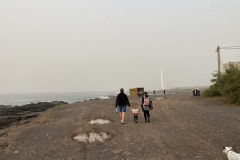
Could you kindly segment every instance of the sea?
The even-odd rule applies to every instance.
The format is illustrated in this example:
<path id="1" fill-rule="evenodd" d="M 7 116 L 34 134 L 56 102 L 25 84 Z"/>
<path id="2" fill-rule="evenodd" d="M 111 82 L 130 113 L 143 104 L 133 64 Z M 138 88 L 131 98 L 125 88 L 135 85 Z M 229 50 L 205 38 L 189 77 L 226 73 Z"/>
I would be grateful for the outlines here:
<path id="1" fill-rule="evenodd" d="M 0 105 L 8 105 L 15 106 L 28 104 L 32 103 L 45 102 L 60 101 L 64 101 L 68 103 L 82 102 L 83 101 L 93 99 L 109 99 L 110 96 L 115 96 L 119 93 L 117 92 L 63 92 L 61 93 L 32 93 L 12 94 L 0 94 Z"/>

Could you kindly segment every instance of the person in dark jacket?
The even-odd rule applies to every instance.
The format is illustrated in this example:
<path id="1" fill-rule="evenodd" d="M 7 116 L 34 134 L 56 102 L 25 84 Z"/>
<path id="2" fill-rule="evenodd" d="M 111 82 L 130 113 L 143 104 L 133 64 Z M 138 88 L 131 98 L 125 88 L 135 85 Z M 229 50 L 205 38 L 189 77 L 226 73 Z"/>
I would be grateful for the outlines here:
<path id="1" fill-rule="evenodd" d="M 150 97 L 147 92 L 144 92 L 144 96 L 141 98 L 141 102 L 140 105 L 142 108 L 142 110 L 144 113 L 145 122 L 150 122 L 150 115 L 149 111 L 152 110 L 152 102 Z"/>
<path id="2" fill-rule="evenodd" d="M 117 97 L 116 100 L 116 109 L 119 105 L 120 119 L 122 124 L 126 123 L 124 121 L 124 115 L 126 111 L 126 107 L 128 104 L 129 108 L 131 106 L 128 99 L 127 95 L 124 93 L 124 89 L 122 88 L 121 87 L 120 92 Z"/>

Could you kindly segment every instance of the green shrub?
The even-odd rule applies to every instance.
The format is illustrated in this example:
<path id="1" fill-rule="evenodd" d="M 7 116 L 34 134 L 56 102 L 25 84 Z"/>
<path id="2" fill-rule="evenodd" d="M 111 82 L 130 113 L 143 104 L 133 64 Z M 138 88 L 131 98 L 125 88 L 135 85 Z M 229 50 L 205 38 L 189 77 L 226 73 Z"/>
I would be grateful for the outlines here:
<path id="1" fill-rule="evenodd" d="M 237 102 L 236 103 L 236 104 L 240 105 L 240 97 Z"/>
<path id="2" fill-rule="evenodd" d="M 229 66 L 229 67 L 225 72 L 220 79 L 216 79 L 217 75 L 218 74 L 213 74 L 213 75 L 215 78 L 210 81 L 215 83 L 214 84 L 210 86 L 210 88 L 206 90 L 203 94 L 206 97 L 211 97 L 220 96 L 222 95 L 226 97 L 228 102 L 231 103 L 233 103 L 240 104 L 240 71 L 236 66 L 232 65 Z"/>
<path id="3" fill-rule="evenodd" d="M 219 85 L 216 83 L 212 85 L 211 84 L 210 88 L 205 91 L 204 91 L 203 95 L 206 97 L 212 97 L 221 96 L 221 92 L 220 94 L 218 87 L 219 89 Z"/>

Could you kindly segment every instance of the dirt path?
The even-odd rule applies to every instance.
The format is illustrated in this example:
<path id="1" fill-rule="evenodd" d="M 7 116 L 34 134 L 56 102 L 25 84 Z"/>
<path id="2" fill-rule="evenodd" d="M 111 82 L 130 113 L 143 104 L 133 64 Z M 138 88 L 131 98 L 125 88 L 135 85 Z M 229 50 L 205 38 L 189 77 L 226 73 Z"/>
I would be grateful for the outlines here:
<path id="1" fill-rule="evenodd" d="M 133 116 L 128 108 L 126 115 L 126 124 L 120 124 L 119 115 L 115 113 L 114 105 L 115 97 L 109 100 L 97 101 L 92 101 L 67 105 L 50 109 L 42 114 L 37 120 L 32 123 L 19 127 L 14 130 L 5 137 L 5 141 L 8 147 L 0 152 L 0 160 L 7 160 L 18 159 L 22 160 L 29 159 L 64 159 L 68 160 L 83 159 L 136 159 L 187 160 L 191 160 L 195 159 L 204 160 L 225 160 L 226 156 L 222 152 L 222 146 L 232 146 L 236 151 L 240 152 L 240 107 L 229 105 L 229 106 L 220 104 L 216 98 L 210 100 L 199 97 L 194 97 L 190 94 L 184 93 L 185 94 L 167 95 L 166 99 L 154 101 L 154 109 L 151 113 L 151 123 L 145 123 L 142 112 L 139 114 L 139 124 L 133 124 Z M 90 133 L 92 132 L 100 133 L 103 132 L 110 134 L 111 138 L 103 143 L 99 142 L 88 144 L 77 142 L 72 138 L 80 133 Z M 99 118 L 111 120 L 111 124 L 95 125 L 87 123 L 91 120 Z M 130 101 L 133 105 L 139 105 L 139 99 L 131 98 Z"/>

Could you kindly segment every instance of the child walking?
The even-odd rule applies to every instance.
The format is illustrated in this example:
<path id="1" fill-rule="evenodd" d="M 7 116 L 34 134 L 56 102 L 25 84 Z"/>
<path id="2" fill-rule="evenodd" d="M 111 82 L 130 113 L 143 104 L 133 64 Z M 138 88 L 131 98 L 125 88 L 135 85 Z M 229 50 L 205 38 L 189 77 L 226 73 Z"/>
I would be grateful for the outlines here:
<path id="1" fill-rule="evenodd" d="M 137 123 L 138 119 L 138 113 L 140 109 L 140 106 L 137 110 L 137 108 L 138 107 L 135 106 L 131 107 L 131 110 L 133 114 L 134 118 L 134 123 Z"/>

